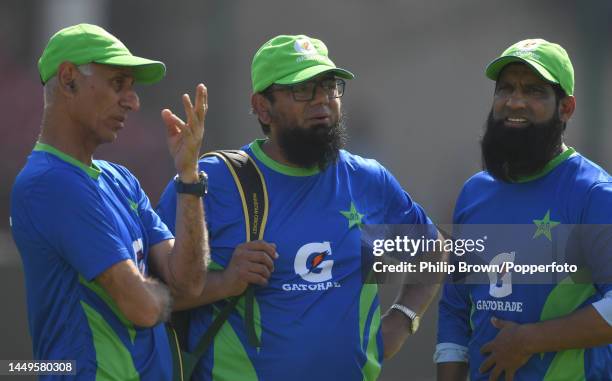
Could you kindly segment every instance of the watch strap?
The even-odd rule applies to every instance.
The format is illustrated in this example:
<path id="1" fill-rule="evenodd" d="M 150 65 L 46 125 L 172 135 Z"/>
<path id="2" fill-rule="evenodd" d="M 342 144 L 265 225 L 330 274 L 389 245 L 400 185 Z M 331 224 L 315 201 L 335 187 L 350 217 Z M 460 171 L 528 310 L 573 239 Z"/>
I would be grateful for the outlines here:
<path id="1" fill-rule="evenodd" d="M 411 327 L 411 333 L 414 334 L 418 328 L 418 314 L 414 311 L 408 307 L 404 305 L 396 303 L 397 304 L 394 304 L 389 308 L 397 310 L 404 314 L 404 315 L 410 319 Z"/>
<path id="2" fill-rule="evenodd" d="M 177 193 L 188 194 L 197 195 L 195 196 L 203 197 L 207 194 L 208 188 L 208 177 L 206 173 L 201 170 L 198 174 L 198 181 L 195 183 L 185 183 L 181 181 L 177 174 L 174 179 L 175 189 Z"/>

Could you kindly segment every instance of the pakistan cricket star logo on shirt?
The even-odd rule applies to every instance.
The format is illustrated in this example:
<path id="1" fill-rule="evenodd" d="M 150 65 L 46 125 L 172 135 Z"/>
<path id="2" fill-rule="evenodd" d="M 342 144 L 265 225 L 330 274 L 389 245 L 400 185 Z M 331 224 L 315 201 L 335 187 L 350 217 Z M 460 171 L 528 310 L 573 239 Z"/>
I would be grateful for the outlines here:
<path id="1" fill-rule="evenodd" d="M 351 201 L 350 209 L 347 211 L 340 211 L 341 214 L 348 219 L 349 227 L 347 228 L 351 229 L 354 226 L 361 228 L 363 224 L 362 221 L 363 216 L 364 218 L 364 214 L 360 214 L 357 210 L 354 203 L 352 202 Z"/>
<path id="2" fill-rule="evenodd" d="M 548 240 L 552 242 L 552 237 L 551 232 L 552 228 L 553 228 L 560 224 L 560 222 L 550 220 L 550 210 L 548 210 L 543 219 L 539 220 L 537 219 L 533 220 L 534 224 L 537 226 L 537 230 L 532 238 L 536 238 L 541 235 L 544 235 Z"/>

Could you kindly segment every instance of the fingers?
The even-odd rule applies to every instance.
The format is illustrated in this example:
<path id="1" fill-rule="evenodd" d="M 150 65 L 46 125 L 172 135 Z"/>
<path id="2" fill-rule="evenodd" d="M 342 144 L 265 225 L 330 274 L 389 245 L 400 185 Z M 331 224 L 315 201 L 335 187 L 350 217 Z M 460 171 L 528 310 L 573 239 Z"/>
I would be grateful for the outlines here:
<path id="1" fill-rule="evenodd" d="M 268 253 L 258 251 L 256 252 L 251 252 L 250 251 L 249 256 L 252 262 L 257 263 L 265 267 L 269 272 L 273 272 L 274 270 L 274 264 L 273 260 Z"/>
<path id="2" fill-rule="evenodd" d="M 253 241 L 238 245 L 234 251 L 228 269 L 236 281 L 249 283 L 263 286 L 267 285 L 268 281 L 274 269 L 274 259 L 278 258 L 276 251 L 276 245 L 263 241 Z"/>
<path id="3" fill-rule="evenodd" d="M 269 277 L 274 270 L 274 264 L 272 259 L 269 254 L 262 251 L 257 251 L 241 249 L 234 253 L 234 258 L 232 258 L 240 267 L 245 268 L 249 271 L 254 271 L 261 273 L 267 277 Z M 267 273 L 265 274 L 261 271 L 255 271 L 260 268 L 261 267 L 267 269 Z"/>
<path id="4" fill-rule="evenodd" d="M 243 252 L 241 257 L 242 267 L 243 271 L 251 272 L 260 274 L 266 278 L 269 278 L 274 270 L 274 266 L 270 258 L 266 254 L 259 252 Z"/>
<path id="5" fill-rule="evenodd" d="M 161 113 L 162 118 L 167 125 L 179 125 L 177 126 L 182 127 L 186 124 L 185 123 L 169 109 L 163 109 Z"/>
<path id="6" fill-rule="evenodd" d="M 251 284 L 256 284 L 262 286 L 266 286 L 271 275 L 271 273 L 267 267 L 262 265 L 252 264 L 247 272 L 241 275 L 244 281 Z"/>
<path id="7" fill-rule="evenodd" d="M 191 130 L 192 129 L 194 128 L 194 124 L 197 124 L 197 118 L 190 98 L 188 94 L 183 94 L 182 99 L 183 104 L 186 117 L 187 117 L 187 126 L 189 126 Z"/>
<path id="8" fill-rule="evenodd" d="M 514 373 L 515 373 L 514 369 L 513 371 L 506 370 L 505 373 L 505 381 L 513 381 Z"/>
<path id="9" fill-rule="evenodd" d="M 490 355 L 485 359 L 479 368 L 479 372 L 481 373 L 485 373 L 496 364 L 496 361 L 493 355 Z"/>
<path id="10" fill-rule="evenodd" d="M 206 87 L 201 83 L 196 86 L 195 103 L 195 107 L 191 102 L 191 100 L 188 94 L 183 94 L 182 99 L 186 117 L 188 118 L 188 123 L 192 129 L 201 126 L 203 123 L 206 112 L 208 108 L 207 91 Z"/>
<path id="11" fill-rule="evenodd" d="M 184 128 L 185 124 L 179 117 L 174 114 L 168 109 L 163 109 L 161 112 L 161 116 L 163 121 L 166 126 L 168 133 L 172 135 L 179 133 Z"/>
<path id="12" fill-rule="evenodd" d="M 483 356 L 484 355 L 487 353 L 492 352 L 492 341 L 486 343 L 481 347 L 480 352 Z"/>
<path id="13" fill-rule="evenodd" d="M 489 379 L 489 381 L 497 381 L 501 375 L 501 374 L 503 371 L 502 367 L 496 366 L 490 374 Z"/>
<path id="14" fill-rule="evenodd" d="M 253 261 L 252 262 L 253 253 L 244 251 L 238 253 L 233 257 L 227 270 L 232 274 L 231 279 L 235 280 L 232 282 L 243 282 L 264 286 L 268 284 L 268 280 L 272 273 L 273 269 L 263 264 Z M 263 257 L 267 257 L 267 254 L 259 253 Z"/>
<path id="15" fill-rule="evenodd" d="M 208 108 L 208 103 L 207 88 L 201 83 L 197 85 L 196 89 L 195 108 L 195 112 L 199 120 L 203 120 Z"/>
<path id="16" fill-rule="evenodd" d="M 276 251 L 276 245 L 273 243 L 269 243 L 263 240 L 259 240 L 255 241 L 246 242 L 238 246 L 237 249 L 242 248 L 246 250 L 257 251 L 262 251 L 264 252 L 273 259 L 278 259 L 278 254 Z"/>

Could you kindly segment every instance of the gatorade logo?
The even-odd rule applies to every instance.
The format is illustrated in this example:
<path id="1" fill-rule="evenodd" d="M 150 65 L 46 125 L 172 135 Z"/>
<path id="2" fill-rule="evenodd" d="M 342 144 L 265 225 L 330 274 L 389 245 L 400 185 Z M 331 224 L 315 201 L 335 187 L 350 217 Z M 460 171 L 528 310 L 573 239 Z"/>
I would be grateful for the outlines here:
<path id="1" fill-rule="evenodd" d="M 540 44 L 540 42 L 532 40 L 527 40 L 529 41 L 525 41 L 519 48 L 519 50 L 527 52 L 535 50 Z"/>
<path id="2" fill-rule="evenodd" d="M 330 242 L 314 242 L 303 245 L 296 254 L 294 261 L 294 269 L 295 273 L 308 283 L 283 284 L 282 287 L 284 291 L 324 291 L 332 288 L 341 287 L 340 283 L 332 281 L 333 276 L 332 271 L 334 260 L 330 259 L 332 252 Z"/>
<path id="3" fill-rule="evenodd" d="M 480 299 L 474 300 L 474 306 L 476 310 L 481 311 L 512 312 L 522 313 L 524 309 L 523 302 L 517 301 L 511 301 Z M 499 273 L 488 273 L 490 283 L 489 288 L 489 295 L 497 299 L 506 297 L 512 294 L 512 274 L 507 272 Z M 493 258 L 490 263 L 492 265 L 500 265 L 504 262 L 514 262 L 515 256 L 514 252 L 502 253 Z"/>
<path id="4" fill-rule="evenodd" d="M 305 55 L 312 55 L 317 54 L 316 48 L 315 47 L 311 40 L 307 38 L 301 38 L 296 40 L 294 44 L 294 49 L 299 53 Z"/>
<path id="5" fill-rule="evenodd" d="M 489 272 L 488 275 L 490 283 L 489 294 L 493 297 L 498 298 L 502 298 L 512 294 L 512 274 L 507 272 L 501 273 L 497 273 Z M 490 265 L 501 265 L 505 262 L 514 262 L 515 256 L 515 252 L 509 253 L 500 253 L 491 260 Z"/>
<path id="6" fill-rule="evenodd" d="M 540 55 L 534 52 L 538 47 L 542 43 L 534 40 L 529 40 L 524 42 L 521 46 L 519 46 L 517 51 L 515 54 L 516 56 L 524 58 L 530 58 L 538 60 L 540 59 Z"/>
<path id="7" fill-rule="evenodd" d="M 329 242 L 324 242 L 320 243 L 309 243 L 301 247 L 297 253 L 294 262 L 294 271 L 303 279 L 311 283 L 322 282 L 332 279 L 332 269 L 334 261 L 324 258 L 331 257 L 331 247 Z"/>

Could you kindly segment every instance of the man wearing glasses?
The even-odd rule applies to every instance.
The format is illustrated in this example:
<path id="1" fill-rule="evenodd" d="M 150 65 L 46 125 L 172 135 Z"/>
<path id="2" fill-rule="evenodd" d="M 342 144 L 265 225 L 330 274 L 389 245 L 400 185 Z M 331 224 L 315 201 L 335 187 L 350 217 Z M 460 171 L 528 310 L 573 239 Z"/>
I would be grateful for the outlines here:
<path id="1" fill-rule="evenodd" d="M 376 161 L 359 157 L 342 150 L 345 138 L 340 99 L 344 93 L 346 80 L 355 78 L 351 72 L 337 67 L 329 58 L 327 48 L 322 41 L 302 35 L 292 36 L 282 35 L 269 40 L 255 54 L 252 64 L 252 108 L 266 137 L 241 148 L 256 162 L 264 178 L 269 200 L 269 212 L 263 240 L 245 243 L 245 223 L 239 194 L 228 168 L 218 157 L 208 157 L 200 161 L 200 168 L 208 173 L 210 186 L 205 207 L 210 236 L 212 266 L 224 269 L 209 273 L 203 297 L 177 307 L 187 308 L 205 305 L 192 311 L 189 346 L 193 348 L 223 305 L 223 299 L 242 294 L 250 283 L 255 285 L 255 331 L 261 343 L 260 347 L 251 345 L 247 337 L 243 304 L 239 304 L 214 340 L 211 348 L 198 363 L 194 380 L 374 380 L 378 377 L 383 357 L 388 358 L 398 351 L 409 334 L 416 331 L 419 321 L 437 290 L 437 286 L 403 287 L 394 306 L 381 318 L 376 284 L 363 284 L 361 271 L 360 230 L 364 224 L 424 224 L 435 238 L 437 232 L 421 207 L 411 199 L 389 172 Z M 174 225 L 175 191 L 170 185 L 163 194 L 158 211 L 171 229 Z"/>

